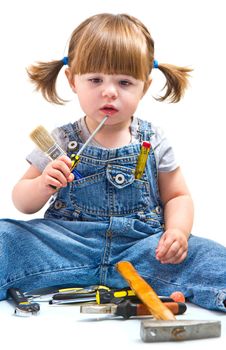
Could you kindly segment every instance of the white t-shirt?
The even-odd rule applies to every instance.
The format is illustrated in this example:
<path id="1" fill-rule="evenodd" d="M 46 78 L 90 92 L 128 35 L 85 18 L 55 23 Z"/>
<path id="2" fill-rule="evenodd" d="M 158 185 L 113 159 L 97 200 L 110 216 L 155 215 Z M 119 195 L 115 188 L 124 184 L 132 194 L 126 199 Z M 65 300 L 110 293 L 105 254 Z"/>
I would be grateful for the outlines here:
<path id="1" fill-rule="evenodd" d="M 152 125 L 153 134 L 150 141 L 155 155 L 157 168 L 159 172 L 169 172 L 174 170 L 179 166 L 175 158 L 173 150 L 169 142 L 165 136 L 161 128 Z M 41 172 L 42 172 L 50 160 L 41 150 L 36 148 L 25 158 L 29 163 L 33 165 Z M 62 137 L 62 133 L 60 128 L 57 128 L 52 131 L 52 135 L 56 141 L 63 150 L 66 150 L 69 140 Z M 130 128 L 131 132 L 131 143 L 139 143 L 138 134 L 138 119 L 134 117 L 131 124 Z M 81 132 L 80 136 L 84 142 L 87 140 L 90 134 L 85 121 L 85 117 L 81 118 L 78 121 Z M 97 143 L 95 139 L 92 139 L 89 145 L 92 146 L 103 148 L 100 144 Z"/>

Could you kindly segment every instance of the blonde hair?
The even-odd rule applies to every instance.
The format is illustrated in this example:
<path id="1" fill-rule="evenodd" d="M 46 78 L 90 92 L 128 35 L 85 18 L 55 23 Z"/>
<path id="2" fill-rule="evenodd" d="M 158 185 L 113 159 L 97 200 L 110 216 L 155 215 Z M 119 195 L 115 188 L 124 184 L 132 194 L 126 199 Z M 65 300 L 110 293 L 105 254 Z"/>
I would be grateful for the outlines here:
<path id="1" fill-rule="evenodd" d="M 125 14 L 120 14 L 116 15 L 104 13 L 92 16 L 81 23 L 73 32 L 70 39 L 68 51 L 68 64 L 72 74 L 82 74 L 100 72 L 107 74 L 124 74 L 132 76 L 147 83 L 148 79 L 153 67 L 154 55 L 154 42 L 147 28 L 135 17 Z M 38 62 L 27 69 L 28 74 L 31 80 L 35 84 L 36 90 L 40 91 L 47 101 L 58 104 L 62 104 L 66 101 L 59 97 L 56 88 L 56 81 L 59 73 L 64 64 L 63 60 L 56 60 L 49 62 Z M 178 102 L 183 95 L 188 84 L 189 68 L 166 64 L 158 64 L 158 69 L 165 75 L 166 81 L 163 91 L 165 88 L 165 94 L 155 99 L 161 101 L 167 100 L 171 102 Z"/>

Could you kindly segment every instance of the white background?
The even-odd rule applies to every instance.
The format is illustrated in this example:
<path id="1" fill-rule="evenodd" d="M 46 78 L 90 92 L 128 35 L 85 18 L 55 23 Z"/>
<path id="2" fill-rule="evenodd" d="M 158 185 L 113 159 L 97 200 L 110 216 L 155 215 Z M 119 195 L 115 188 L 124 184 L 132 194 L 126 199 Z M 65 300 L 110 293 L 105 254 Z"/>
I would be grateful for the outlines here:
<path id="1" fill-rule="evenodd" d="M 62 71 L 59 81 L 59 86 L 62 97 L 68 98 L 72 101 L 63 107 L 48 104 L 38 93 L 33 92 L 33 87 L 28 81 L 25 69 L 29 64 L 39 60 L 49 60 L 62 58 L 66 53 L 65 48 L 71 33 L 80 22 L 91 15 L 102 12 L 120 13 L 125 12 L 136 16 L 143 21 L 150 30 L 155 40 L 156 57 L 159 61 L 181 65 L 188 65 L 194 68 L 191 81 L 191 87 L 183 100 L 178 104 L 158 103 L 151 96 L 158 94 L 164 83 L 161 73 L 156 70 L 153 75 L 153 85 L 137 110 L 137 115 L 163 127 L 173 145 L 195 202 L 196 214 L 193 232 L 201 236 L 212 238 L 226 245 L 226 235 L 224 222 L 226 189 L 225 184 L 225 101 L 224 97 L 226 76 L 225 69 L 226 56 L 225 49 L 225 34 L 226 30 L 224 0 L 140 0 L 136 1 L 126 0 L 6 0 L 0 4 L 0 43 L 1 47 L 0 62 L 1 131 L 0 138 L 0 217 L 7 217 L 27 219 L 40 216 L 42 212 L 32 216 L 23 215 L 16 210 L 11 201 L 11 189 L 27 168 L 25 157 L 34 146 L 28 135 L 39 123 L 51 130 L 58 125 L 77 119 L 83 115 L 75 98 L 67 85 Z M 80 344 L 85 349 L 109 348 L 119 349 L 123 348 L 136 349 L 140 346 L 155 349 L 176 348 L 191 349 L 204 349 L 207 345 L 221 349 L 225 348 L 225 315 L 189 306 L 188 311 L 180 318 L 191 319 L 217 319 L 222 321 L 222 338 L 190 342 L 145 344 L 141 342 L 139 335 L 140 320 L 109 320 L 105 315 L 104 320 L 100 317 L 81 315 L 78 307 L 52 308 L 48 305 L 42 305 L 39 317 L 21 318 L 12 317 L 13 307 L 7 302 L 1 302 L 0 322 L 3 326 L 1 340 L 4 348 L 31 349 L 62 349 L 66 347 L 74 349 Z"/>
<path id="2" fill-rule="evenodd" d="M 205 237 L 212 238 L 226 245 L 225 218 L 225 198 L 226 194 L 225 177 L 225 83 L 226 79 L 225 68 L 226 57 L 225 48 L 225 34 L 226 30 L 224 0 L 207 1 L 187 0 L 157 0 L 121 1 L 117 0 L 101 1 L 84 0 L 80 2 L 73 0 L 7 0 L 0 5 L 0 41 L 1 45 L 0 64 L 1 129 L 0 140 L 0 157 L 1 161 L 0 182 L 0 217 L 6 217 L 28 219 L 41 216 L 42 212 L 29 217 L 20 213 L 14 208 L 11 199 L 11 191 L 13 186 L 26 170 L 28 166 L 24 158 L 33 148 L 33 144 L 28 135 L 37 125 L 42 124 L 50 130 L 58 125 L 77 119 L 83 115 L 75 96 L 71 92 L 62 73 L 59 78 L 59 91 L 62 97 L 72 100 L 64 107 L 52 105 L 45 101 L 40 94 L 33 91 L 33 86 L 29 83 L 25 69 L 28 65 L 40 60 L 61 59 L 66 53 L 67 41 L 75 27 L 88 16 L 102 12 L 120 13 L 125 12 L 138 17 L 149 28 L 155 41 L 156 59 L 160 62 L 191 66 L 194 70 L 186 96 L 179 104 L 171 104 L 156 102 L 152 96 L 158 94 L 165 83 L 160 71 L 153 72 L 153 84 L 137 110 L 137 115 L 163 127 L 174 148 L 195 203 L 196 212 L 193 233 Z"/>

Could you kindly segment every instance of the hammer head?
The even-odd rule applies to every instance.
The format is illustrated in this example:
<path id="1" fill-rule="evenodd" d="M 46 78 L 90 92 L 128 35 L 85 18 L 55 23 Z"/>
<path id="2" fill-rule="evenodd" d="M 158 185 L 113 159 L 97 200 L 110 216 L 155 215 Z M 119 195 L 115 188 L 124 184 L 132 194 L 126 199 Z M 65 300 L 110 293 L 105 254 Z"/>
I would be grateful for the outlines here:
<path id="1" fill-rule="evenodd" d="M 155 342 L 176 341 L 187 340 L 208 338 L 219 337 L 221 336 L 221 322 L 217 321 L 193 320 L 178 320 L 174 321 L 152 320 L 143 320 L 141 323 L 141 327 L 140 331 L 141 339 L 145 342 Z"/>

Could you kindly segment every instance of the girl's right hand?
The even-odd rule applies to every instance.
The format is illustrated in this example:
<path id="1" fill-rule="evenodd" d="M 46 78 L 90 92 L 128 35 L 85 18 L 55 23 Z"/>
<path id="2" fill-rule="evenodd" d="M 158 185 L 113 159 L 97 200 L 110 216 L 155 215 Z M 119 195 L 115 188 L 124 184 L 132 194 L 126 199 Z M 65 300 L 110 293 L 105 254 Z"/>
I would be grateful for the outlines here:
<path id="1" fill-rule="evenodd" d="M 39 184 L 43 187 L 51 187 L 57 189 L 59 188 L 66 187 L 68 183 L 73 181 L 74 180 L 74 176 L 71 172 L 71 167 L 72 163 L 69 157 L 68 157 L 64 155 L 49 163 L 44 170 L 40 178 L 41 183 Z"/>

